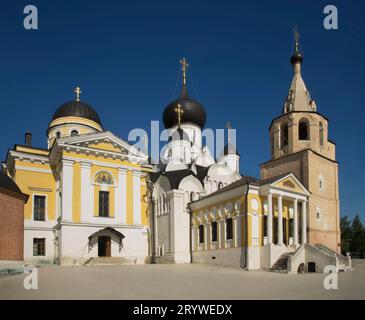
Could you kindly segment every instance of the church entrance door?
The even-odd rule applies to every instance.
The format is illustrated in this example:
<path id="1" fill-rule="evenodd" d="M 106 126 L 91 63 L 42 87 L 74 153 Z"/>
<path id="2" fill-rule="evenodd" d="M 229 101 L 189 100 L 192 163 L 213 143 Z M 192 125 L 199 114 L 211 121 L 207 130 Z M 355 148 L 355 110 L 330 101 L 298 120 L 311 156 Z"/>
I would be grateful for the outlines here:
<path id="1" fill-rule="evenodd" d="M 98 256 L 101 257 L 111 257 L 111 238 L 107 236 L 99 236 L 98 239 Z"/>

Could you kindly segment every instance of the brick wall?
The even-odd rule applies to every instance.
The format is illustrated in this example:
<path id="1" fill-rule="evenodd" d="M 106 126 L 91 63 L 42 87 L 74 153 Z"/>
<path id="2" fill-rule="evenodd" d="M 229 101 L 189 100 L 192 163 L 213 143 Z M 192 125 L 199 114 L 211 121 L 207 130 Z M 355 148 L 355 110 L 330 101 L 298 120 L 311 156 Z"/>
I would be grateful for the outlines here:
<path id="1" fill-rule="evenodd" d="M 24 198 L 12 192 L 2 188 L 0 188 L 0 260 L 9 261 L 23 261 L 24 235 Z"/>

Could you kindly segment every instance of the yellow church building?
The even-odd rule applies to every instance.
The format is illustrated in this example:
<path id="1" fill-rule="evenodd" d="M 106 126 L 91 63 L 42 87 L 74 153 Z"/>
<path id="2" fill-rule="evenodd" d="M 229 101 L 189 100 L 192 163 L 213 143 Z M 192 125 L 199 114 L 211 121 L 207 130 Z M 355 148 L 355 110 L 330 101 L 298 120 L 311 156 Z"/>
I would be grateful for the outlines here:
<path id="1" fill-rule="evenodd" d="M 26 262 L 70 264 L 92 263 L 92 257 L 123 257 L 127 262 L 144 263 L 148 255 L 148 239 L 146 167 L 148 157 L 108 131 L 104 131 L 102 124 L 96 111 L 89 105 L 80 100 L 80 87 L 75 90 L 77 96 L 76 100 L 64 104 L 58 108 L 49 124 L 47 132 L 48 149 L 34 148 L 31 143 L 31 134 L 26 132 L 25 145 L 16 145 L 8 152 L 5 164 L 8 173 L 25 193 L 31 195 L 25 207 L 25 218 L 24 253 Z"/>
<path id="2" fill-rule="evenodd" d="M 171 138 L 161 151 L 159 164 L 152 166 L 148 156 L 104 128 L 95 108 L 80 100 L 81 89 L 76 87 L 76 99 L 59 106 L 49 124 L 47 131 L 47 149 L 32 147 L 32 135 L 27 131 L 24 145 L 16 145 L 8 152 L 3 168 L 29 198 L 25 205 L 24 238 L 24 258 L 26 263 L 54 263 L 63 265 L 169 263 L 204 263 L 240 267 L 248 270 L 269 269 L 293 273 L 305 271 L 323 271 L 326 265 L 334 265 L 338 271 L 351 269 L 350 259 L 340 255 L 340 216 L 338 182 L 338 164 L 336 160 L 335 145 L 329 138 L 329 123 L 325 116 L 320 113 L 302 78 L 302 56 L 299 49 L 299 41 L 297 36 L 291 63 L 295 73 L 280 115 L 270 123 L 271 159 L 260 165 L 260 179 L 243 175 L 240 169 L 240 155 L 229 139 L 219 156 L 215 158 L 203 141 L 207 113 L 203 105 L 189 96 L 187 82 L 188 61 L 182 58 L 182 84 L 180 96 L 163 110 L 163 123 Z"/>

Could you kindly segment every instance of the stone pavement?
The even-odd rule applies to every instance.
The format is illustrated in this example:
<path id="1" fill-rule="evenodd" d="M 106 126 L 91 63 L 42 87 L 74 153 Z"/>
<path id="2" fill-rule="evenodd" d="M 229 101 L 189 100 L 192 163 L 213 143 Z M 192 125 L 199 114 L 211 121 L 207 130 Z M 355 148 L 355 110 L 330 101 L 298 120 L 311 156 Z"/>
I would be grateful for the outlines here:
<path id="1" fill-rule="evenodd" d="M 323 286 L 324 274 L 313 274 L 291 275 L 259 271 L 252 272 L 208 265 L 191 264 L 187 265 L 146 265 L 124 266 L 62 267 L 57 266 L 38 268 L 39 290 L 25 290 L 23 285 L 24 275 L 11 276 L 0 279 L 0 299 L 158 299 L 203 299 L 207 300 L 216 299 L 221 300 L 234 299 L 365 299 L 365 261 L 354 261 L 355 271 L 339 274 L 338 290 L 325 290 Z"/>

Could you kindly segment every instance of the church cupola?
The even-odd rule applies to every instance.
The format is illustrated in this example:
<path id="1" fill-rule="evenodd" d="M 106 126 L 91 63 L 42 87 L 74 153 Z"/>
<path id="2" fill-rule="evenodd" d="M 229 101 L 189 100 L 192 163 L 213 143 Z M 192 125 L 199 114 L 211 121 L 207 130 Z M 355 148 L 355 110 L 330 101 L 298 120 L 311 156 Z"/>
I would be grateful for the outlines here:
<path id="1" fill-rule="evenodd" d="M 317 112 L 317 107 L 315 102 L 311 97 L 302 77 L 302 65 L 304 58 L 300 51 L 299 36 L 297 28 L 294 28 L 294 52 L 291 58 L 291 63 L 294 70 L 294 75 L 284 107 L 280 116 L 272 121 L 270 128 L 271 150 L 271 157 L 275 159 L 305 150 L 311 150 L 330 158 L 334 158 L 334 149 L 332 144 L 328 143 L 328 122 L 326 118 Z"/>
<path id="2" fill-rule="evenodd" d="M 181 126 L 188 135 L 192 143 L 201 149 L 202 143 L 201 131 L 204 127 L 206 122 L 207 117 L 206 112 L 204 106 L 197 101 L 189 97 L 187 86 L 187 69 L 189 65 L 184 57 L 180 62 L 182 69 L 182 86 L 180 96 L 178 99 L 170 103 L 165 109 L 163 113 L 163 122 L 166 129 L 176 130 L 178 123 L 175 110 L 177 106 L 181 106 L 184 113 L 183 122 L 182 120 Z"/>
<path id="3" fill-rule="evenodd" d="M 55 112 L 50 123 L 47 131 L 48 143 L 49 148 L 51 147 L 56 139 L 64 137 L 97 132 L 102 132 L 103 130 L 102 124 L 98 114 L 92 106 L 80 100 L 81 89 L 78 86 L 74 91 L 76 95 L 76 99 L 63 104 Z"/>
<path id="4" fill-rule="evenodd" d="M 287 98 L 284 104 L 283 114 L 290 112 L 297 111 L 316 111 L 316 104 L 312 99 L 308 90 L 301 75 L 302 64 L 304 60 L 304 58 L 300 51 L 299 33 L 296 27 L 294 30 L 294 52 L 290 60 L 293 67 L 294 75 L 288 94 Z"/>
<path id="5" fill-rule="evenodd" d="M 240 168 L 239 166 L 240 158 L 235 141 L 234 142 L 231 135 L 232 131 L 232 127 L 229 121 L 226 126 L 227 130 L 228 138 L 228 142 L 225 146 L 221 154 L 219 161 L 220 162 L 228 166 L 233 172 L 240 173 Z"/>
<path id="6" fill-rule="evenodd" d="M 182 128 L 181 125 L 184 113 L 182 106 L 178 105 L 175 109 L 175 114 L 178 121 L 178 125 L 177 129 L 173 131 L 170 137 L 170 141 L 168 145 L 169 152 L 168 161 L 168 165 L 166 171 L 181 169 L 186 169 L 187 165 L 191 165 L 191 146 L 192 144 L 188 135 Z"/>

